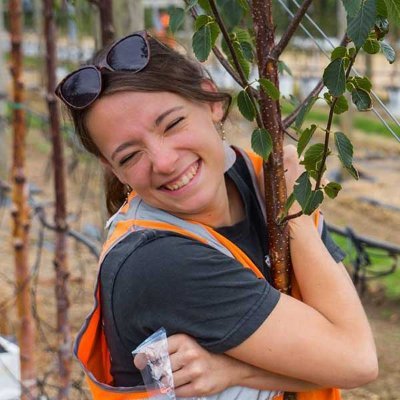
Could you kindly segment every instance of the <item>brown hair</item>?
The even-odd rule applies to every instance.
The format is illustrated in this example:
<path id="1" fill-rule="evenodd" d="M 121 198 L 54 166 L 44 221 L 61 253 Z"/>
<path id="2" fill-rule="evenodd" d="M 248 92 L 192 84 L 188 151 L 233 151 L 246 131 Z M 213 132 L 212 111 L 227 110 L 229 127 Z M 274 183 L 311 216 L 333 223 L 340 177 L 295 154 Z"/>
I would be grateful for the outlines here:
<path id="1" fill-rule="evenodd" d="M 226 106 L 225 118 L 232 98 L 229 93 L 216 91 L 212 92 L 203 89 L 201 85 L 204 80 L 211 80 L 204 68 L 196 61 L 192 60 L 160 42 L 149 35 L 150 59 L 148 65 L 141 71 L 137 73 L 126 71 L 102 71 L 102 79 L 103 89 L 100 97 L 110 95 L 114 93 L 127 91 L 150 92 L 169 92 L 177 94 L 189 100 L 201 102 L 224 102 Z M 127 188 L 116 177 L 111 171 L 106 170 L 104 178 L 107 210 L 112 215 L 122 206 L 127 194 Z M 74 124 L 77 135 L 85 149 L 97 157 L 102 156 L 91 137 L 85 123 L 86 116 L 90 107 L 82 110 L 76 110 L 69 108 L 69 113 Z M 102 50 L 93 58 L 94 65 L 104 56 L 110 46 Z"/>

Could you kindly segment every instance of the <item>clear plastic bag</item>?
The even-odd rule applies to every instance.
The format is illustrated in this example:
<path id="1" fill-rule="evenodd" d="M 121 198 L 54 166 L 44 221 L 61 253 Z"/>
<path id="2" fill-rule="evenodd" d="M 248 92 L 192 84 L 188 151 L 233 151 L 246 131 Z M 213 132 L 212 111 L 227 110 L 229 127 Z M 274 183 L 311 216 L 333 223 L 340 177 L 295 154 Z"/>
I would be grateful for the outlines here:
<path id="1" fill-rule="evenodd" d="M 142 377 L 147 391 L 151 396 L 151 400 L 177 400 L 174 389 L 173 377 L 168 350 L 167 336 L 164 328 L 160 328 L 137 347 L 132 353 L 133 357 L 139 354 L 143 354 L 143 361 L 146 363 L 141 371 Z M 188 400 L 206 400 L 203 396 L 202 398 L 184 398 Z"/>

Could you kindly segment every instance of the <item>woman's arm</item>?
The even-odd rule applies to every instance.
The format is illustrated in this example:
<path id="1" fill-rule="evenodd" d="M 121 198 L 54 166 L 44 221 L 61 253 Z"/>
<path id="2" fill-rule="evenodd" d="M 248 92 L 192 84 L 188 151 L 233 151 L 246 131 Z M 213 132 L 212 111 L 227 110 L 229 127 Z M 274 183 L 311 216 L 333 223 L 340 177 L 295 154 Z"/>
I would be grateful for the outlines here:
<path id="1" fill-rule="evenodd" d="M 223 354 L 218 354 L 210 353 L 199 345 L 194 339 L 187 335 L 183 334 L 177 334 L 168 338 L 168 345 L 176 395 L 180 397 L 203 396 L 214 394 L 222 391 L 231 386 L 243 386 L 261 390 L 282 390 L 300 392 L 319 388 L 314 384 L 296 379 L 272 373 L 245 363 Z M 134 359 L 138 367 L 139 360 Z"/>
<path id="2" fill-rule="evenodd" d="M 334 386 L 347 388 L 361 385 L 376 378 L 378 369 L 375 347 L 370 328 L 357 294 L 351 281 L 342 264 L 337 264 L 332 258 L 323 244 L 309 216 L 303 216 L 289 221 L 290 229 L 290 240 L 292 260 L 297 280 L 301 289 L 304 304 L 288 296 L 282 295 L 276 307 L 255 333 L 238 346 L 228 351 L 227 354 L 242 361 L 266 370 L 329 387 Z"/>

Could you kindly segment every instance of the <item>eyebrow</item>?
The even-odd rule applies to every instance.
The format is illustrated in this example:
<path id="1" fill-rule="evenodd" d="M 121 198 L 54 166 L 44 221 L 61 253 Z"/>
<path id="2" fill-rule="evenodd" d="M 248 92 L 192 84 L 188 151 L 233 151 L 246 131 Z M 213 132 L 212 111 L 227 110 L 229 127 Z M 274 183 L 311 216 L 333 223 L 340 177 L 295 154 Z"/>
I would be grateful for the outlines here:
<path id="1" fill-rule="evenodd" d="M 183 106 L 177 106 L 167 110 L 158 116 L 155 121 L 155 126 L 159 126 L 164 119 L 165 118 L 172 113 L 178 110 L 183 109 Z M 112 154 L 111 156 L 111 160 L 114 160 L 117 154 L 122 151 L 131 146 L 135 144 L 136 142 L 135 140 L 131 140 L 123 143 L 119 146 L 116 149 Z"/>
<path id="2" fill-rule="evenodd" d="M 168 116 L 170 114 L 178 110 L 183 109 L 183 106 L 176 106 L 164 112 L 157 117 L 155 121 L 155 125 L 158 126 L 160 125 L 164 118 Z"/>

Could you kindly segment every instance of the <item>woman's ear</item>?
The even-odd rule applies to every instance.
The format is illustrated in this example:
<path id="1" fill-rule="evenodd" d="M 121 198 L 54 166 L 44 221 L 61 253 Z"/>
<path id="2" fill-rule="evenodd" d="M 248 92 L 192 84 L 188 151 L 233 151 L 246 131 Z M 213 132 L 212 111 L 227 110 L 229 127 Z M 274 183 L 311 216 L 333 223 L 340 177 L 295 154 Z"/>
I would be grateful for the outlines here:
<path id="1" fill-rule="evenodd" d="M 225 112 L 224 109 L 224 105 L 222 101 L 217 101 L 219 102 L 210 102 L 208 103 L 210 107 L 211 111 L 212 117 L 213 122 L 216 123 L 221 121 L 223 117 Z M 201 84 L 202 89 L 206 91 L 213 92 L 218 92 L 218 90 L 214 83 L 210 80 L 205 78 Z"/>

